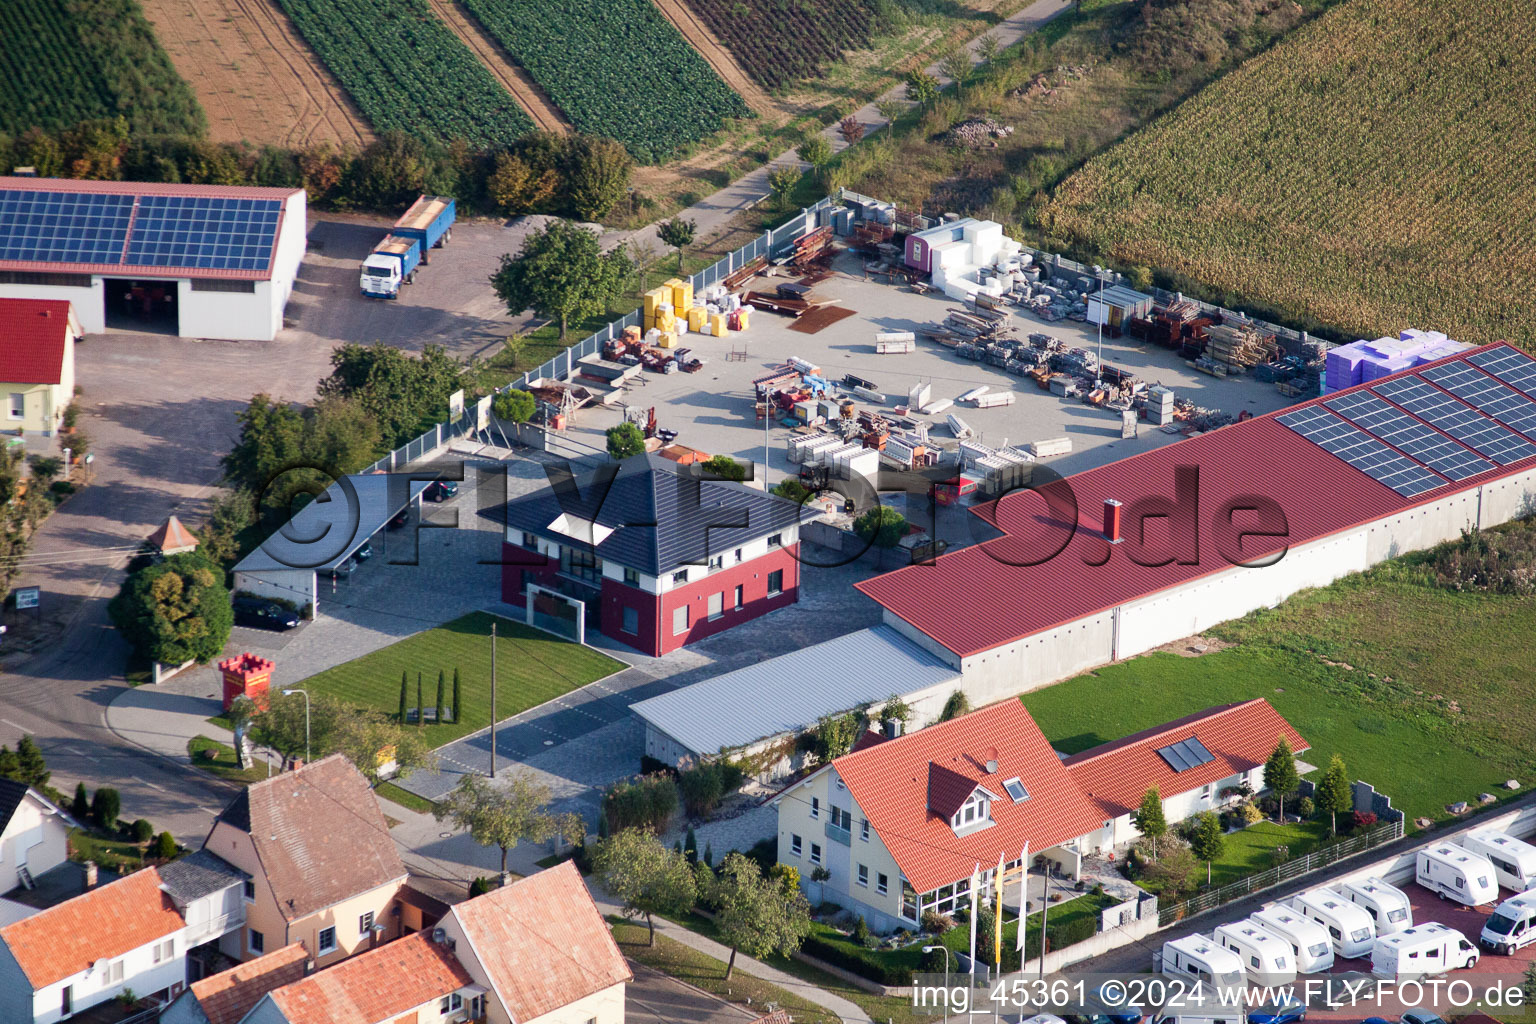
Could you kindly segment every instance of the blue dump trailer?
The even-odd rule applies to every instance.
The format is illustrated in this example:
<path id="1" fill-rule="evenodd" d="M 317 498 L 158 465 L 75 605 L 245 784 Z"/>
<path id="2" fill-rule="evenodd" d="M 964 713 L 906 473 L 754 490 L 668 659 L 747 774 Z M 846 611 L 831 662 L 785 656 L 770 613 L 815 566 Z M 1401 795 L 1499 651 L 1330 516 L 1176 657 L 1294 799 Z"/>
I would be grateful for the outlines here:
<path id="1" fill-rule="evenodd" d="M 360 275 L 360 291 L 366 297 L 397 298 L 403 285 L 412 283 L 418 266 L 430 263 L 430 250 L 449 242 L 456 217 L 456 202 L 452 197 L 420 196 L 396 223 L 389 234 L 364 261 Z"/>

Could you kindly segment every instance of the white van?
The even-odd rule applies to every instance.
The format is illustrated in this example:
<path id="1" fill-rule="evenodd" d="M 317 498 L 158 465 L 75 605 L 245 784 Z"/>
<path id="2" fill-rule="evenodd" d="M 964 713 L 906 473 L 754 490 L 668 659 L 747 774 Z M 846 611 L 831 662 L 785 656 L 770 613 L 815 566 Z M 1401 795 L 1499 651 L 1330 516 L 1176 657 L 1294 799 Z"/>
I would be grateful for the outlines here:
<path id="1" fill-rule="evenodd" d="M 1363 908 L 1371 916 L 1378 936 L 1390 935 L 1413 927 L 1412 908 L 1409 898 L 1403 891 L 1379 878 L 1371 877 L 1362 881 L 1342 883 L 1336 890 L 1347 899 Z"/>
<path id="2" fill-rule="evenodd" d="M 1472 831 L 1460 839 L 1459 845 L 1472 852 L 1483 856 L 1492 864 L 1498 884 L 1516 893 L 1522 893 L 1536 886 L 1536 846 L 1499 831 L 1490 829 Z"/>
<path id="3" fill-rule="evenodd" d="M 1479 937 L 1480 944 L 1497 954 L 1508 955 L 1536 940 L 1536 887 L 1500 903 L 1486 923 Z"/>
<path id="4" fill-rule="evenodd" d="M 1296 895 L 1291 901 L 1291 907 L 1327 929 L 1334 951 L 1343 958 L 1363 957 L 1370 953 L 1375 937 L 1374 925 L 1364 910 L 1328 888 L 1319 888 Z"/>
<path id="5" fill-rule="evenodd" d="M 1196 934 L 1165 942 L 1161 954 L 1161 972 L 1166 976 L 1187 979 L 1195 979 L 1211 987 L 1217 996 L 1240 991 L 1244 985 L 1244 966 L 1237 956 L 1206 937 Z"/>
<path id="6" fill-rule="evenodd" d="M 1331 969 L 1334 963 L 1334 953 L 1328 932 L 1323 926 L 1287 906 L 1276 904 L 1256 912 L 1249 919 L 1266 930 L 1281 937 L 1290 943 L 1297 970 L 1303 974 L 1322 973 Z"/>
<path id="7" fill-rule="evenodd" d="M 1203 983 L 1197 983 L 1191 990 L 1180 993 L 1170 993 L 1170 1001 L 1157 1011 L 1151 1019 L 1153 1024 L 1246 1024 L 1246 1012 L 1241 1000 L 1242 993 L 1234 990 L 1223 994 L 1220 990 L 1214 991 Z"/>
<path id="8" fill-rule="evenodd" d="M 1499 895 L 1493 865 L 1484 857 L 1457 845 L 1442 843 L 1419 851 L 1416 860 L 1416 882 L 1444 898 L 1454 900 L 1468 906 L 1477 906 L 1491 902 Z"/>
<path id="9" fill-rule="evenodd" d="M 1436 921 L 1377 939 L 1372 952 L 1372 973 L 1379 978 L 1408 979 L 1435 976 L 1475 965 L 1479 957 L 1477 949 L 1458 931 Z"/>
<path id="10" fill-rule="evenodd" d="M 1238 956 L 1253 984 L 1266 986 L 1285 985 L 1295 981 L 1297 973 L 1289 942 L 1247 920 L 1215 927 L 1213 934 L 1214 942 Z"/>

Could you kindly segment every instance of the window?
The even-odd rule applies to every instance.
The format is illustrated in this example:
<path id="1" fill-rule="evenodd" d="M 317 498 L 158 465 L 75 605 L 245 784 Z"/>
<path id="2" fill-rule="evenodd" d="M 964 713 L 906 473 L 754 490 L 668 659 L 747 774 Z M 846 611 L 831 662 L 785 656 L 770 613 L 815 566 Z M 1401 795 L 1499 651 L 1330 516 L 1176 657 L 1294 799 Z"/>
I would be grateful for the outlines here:
<path id="1" fill-rule="evenodd" d="M 736 585 L 734 593 L 734 609 L 739 610 L 744 606 L 744 585 Z"/>
<path id="2" fill-rule="evenodd" d="M 1255 956 L 1250 956 L 1249 961 L 1252 968 L 1256 970 L 1260 968 L 1261 964 L 1259 957 Z"/>
<path id="3" fill-rule="evenodd" d="M 638 635 L 638 610 L 632 607 L 625 607 L 622 609 L 621 622 L 621 631 L 633 635 Z"/>
<path id="4" fill-rule="evenodd" d="M 713 571 L 724 567 L 724 555 L 718 555 L 712 556 L 708 559 L 708 570 Z"/>
<path id="5" fill-rule="evenodd" d="M 803 851 L 801 835 L 795 834 L 791 834 L 791 851 L 793 855 L 797 857 L 802 856 Z"/>
<path id="6" fill-rule="evenodd" d="M 675 584 L 686 583 L 688 580 L 688 569 L 684 569 L 673 573 L 672 576 L 672 582 Z"/>
<path id="7" fill-rule="evenodd" d="M 10 393 L 9 416 L 13 419 L 22 419 L 25 415 L 25 393 Z"/>
<path id="8" fill-rule="evenodd" d="M 90 275 L 77 275 L 71 274 L 6 271 L 0 273 L 0 284 L 29 284 L 87 288 L 92 287 L 92 279 Z"/>
<path id="9" fill-rule="evenodd" d="M 264 952 L 264 937 L 262 933 L 254 929 L 249 929 L 247 936 L 247 948 L 250 953 L 256 954 L 260 954 Z"/>
<path id="10" fill-rule="evenodd" d="M 852 821 L 851 816 L 851 812 L 845 809 L 841 809 L 834 806 L 831 808 L 833 825 L 846 831 L 851 831 Z"/>
<path id="11" fill-rule="evenodd" d="M 1214 784 L 1209 784 L 1209 783 L 1202 787 L 1200 794 L 1201 799 L 1208 800 L 1213 796 L 1214 788 Z"/>
<path id="12" fill-rule="evenodd" d="M 810 861 L 814 864 L 822 864 L 822 850 L 820 844 L 812 843 L 811 846 Z"/>
<path id="13" fill-rule="evenodd" d="M 222 292 L 255 294 L 255 281 L 245 280 L 209 279 L 195 278 L 191 282 L 191 290 L 197 292 Z"/>
<path id="14" fill-rule="evenodd" d="M 61 1010 L 66 1017 L 72 1013 L 73 1005 L 73 989 L 72 985 L 65 985 L 61 993 L 62 997 Z"/>
<path id="15" fill-rule="evenodd" d="M 867 866 L 860 863 L 857 867 L 857 885 L 867 888 L 869 879 L 868 876 L 869 874 Z"/>
<path id="16" fill-rule="evenodd" d="M 168 939 L 154 945 L 152 951 L 152 963 L 159 964 L 166 962 L 172 959 L 174 955 L 174 939 Z"/>
<path id="17" fill-rule="evenodd" d="M 713 619 L 719 618 L 723 613 L 724 592 L 709 595 L 707 602 L 707 612 L 708 618 Z"/>
<path id="18" fill-rule="evenodd" d="M 637 570 L 630 568 L 623 569 L 623 581 L 627 586 L 638 587 L 640 584 L 640 575 Z"/>
<path id="19" fill-rule="evenodd" d="M 560 572 L 590 582 L 599 582 L 602 577 L 602 562 L 592 551 L 562 545 L 560 555 Z"/>
<path id="20" fill-rule="evenodd" d="M 861 840 L 867 842 L 870 840 L 870 824 L 867 818 L 861 820 Z"/>
<path id="21" fill-rule="evenodd" d="M 439 1014 L 446 1014 L 454 1012 L 462 1009 L 463 1003 L 462 994 L 455 992 L 441 998 L 439 1006 Z"/>
<path id="22" fill-rule="evenodd" d="M 358 923 L 358 932 L 359 936 L 364 937 L 368 936 L 374 925 L 374 913 L 370 911 L 360 915 Z"/>
<path id="23" fill-rule="evenodd" d="M 334 927 L 328 927 L 318 932 L 318 954 L 323 955 L 335 951 L 337 947 L 336 940 L 336 932 Z"/>
<path id="24" fill-rule="evenodd" d="M 886 874 L 881 873 L 877 875 L 877 883 L 876 888 L 878 893 L 882 895 L 887 894 L 888 890 L 888 879 Z"/>
<path id="25" fill-rule="evenodd" d="M 770 548 L 782 546 L 782 533 L 776 533 L 771 535 L 767 539 L 767 544 Z"/>
<path id="26" fill-rule="evenodd" d="M 124 975 L 124 959 L 118 959 L 109 963 L 105 969 L 103 983 L 108 985 L 120 983 L 123 979 Z"/>
<path id="27" fill-rule="evenodd" d="M 768 593 L 770 596 L 780 594 L 783 588 L 783 569 L 771 571 L 768 576 Z"/>
<path id="28" fill-rule="evenodd" d="M 742 562 L 743 558 L 743 548 L 737 548 L 734 552 L 734 562 L 738 564 Z"/>
<path id="29" fill-rule="evenodd" d="M 674 635 L 680 635 L 686 632 L 689 627 L 689 606 L 685 604 L 674 609 L 673 616 L 673 631 Z"/>
<path id="30" fill-rule="evenodd" d="M 810 805 L 810 816 L 814 819 L 819 818 L 820 810 L 820 803 L 818 797 L 812 797 Z"/>
<path id="31" fill-rule="evenodd" d="M 255 902 L 256 890 L 254 880 L 245 880 L 243 886 L 243 894 L 245 902 Z"/>
<path id="32" fill-rule="evenodd" d="M 522 546 L 530 550 L 538 551 L 538 539 L 534 533 L 524 531 L 522 535 Z"/>
<path id="33" fill-rule="evenodd" d="M 1028 791 L 1019 778 L 1015 777 L 1004 782 L 1004 787 L 1005 791 L 1014 803 L 1022 802 L 1028 799 Z"/>

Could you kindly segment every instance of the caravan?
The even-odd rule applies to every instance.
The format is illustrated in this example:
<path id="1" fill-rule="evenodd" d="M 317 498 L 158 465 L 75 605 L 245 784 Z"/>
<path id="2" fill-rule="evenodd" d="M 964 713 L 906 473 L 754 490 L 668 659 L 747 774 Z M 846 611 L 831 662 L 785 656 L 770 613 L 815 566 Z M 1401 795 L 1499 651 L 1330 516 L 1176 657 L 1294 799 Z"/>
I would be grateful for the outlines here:
<path id="1" fill-rule="evenodd" d="M 1297 970 L 1303 974 L 1321 973 L 1330 970 L 1334 963 L 1334 953 L 1328 933 L 1323 926 L 1288 907 L 1277 904 L 1256 912 L 1249 920 L 1290 943 Z"/>
<path id="2" fill-rule="evenodd" d="M 1296 980 L 1297 973 L 1289 942 L 1247 920 L 1216 927 L 1212 935 L 1215 942 L 1238 956 L 1243 963 L 1250 979 L 1254 984 L 1269 986 L 1290 984 Z"/>
<path id="3" fill-rule="evenodd" d="M 1371 950 L 1375 935 L 1374 926 L 1365 911 L 1330 889 L 1319 888 L 1299 894 L 1291 899 L 1291 907 L 1322 926 L 1327 930 L 1335 952 L 1345 958 L 1365 957 Z"/>
<path id="4" fill-rule="evenodd" d="M 1418 851 L 1416 861 L 1416 882 L 1444 898 L 1452 899 L 1468 906 L 1479 906 L 1497 899 L 1498 891 L 1493 865 L 1484 857 L 1454 844 L 1444 843 Z"/>
<path id="5" fill-rule="evenodd" d="M 1186 993 L 1172 994 L 1170 1000 L 1154 1016 L 1152 1024 L 1245 1024 L 1246 1013 L 1239 999 L 1208 990 L 1204 984 L 1198 984 Z"/>
<path id="6" fill-rule="evenodd" d="M 1497 954 L 1508 955 L 1536 940 L 1536 889 L 1531 889 L 1501 903 L 1486 922 L 1479 939 L 1480 944 Z"/>
<path id="7" fill-rule="evenodd" d="M 1458 842 L 1461 847 L 1484 857 L 1492 864 L 1498 884 L 1516 893 L 1522 893 L 1536 886 L 1536 847 L 1506 833 L 1491 829 L 1481 829 L 1467 834 Z"/>
<path id="8" fill-rule="evenodd" d="M 1410 979 L 1435 976 L 1475 965 L 1479 957 L 1478 951 L 1460 932 L 1441 923 L 1431 922 L 1377 939 L 1372 952 L 1372 973 L 1379 978 Z"/>
<path id="9" fill-rule="evenodd" d="M 1165 942 L 1161 952 L 1161 973 L 1170 977 L 1198 980 L 1213 987 L 1218 996 L 1240 992 L 1244 984 L 1244 966 L 1236 955 L 1202 936 L 1196 934 Z"/>
<path id="10" fill-rule="evenodd" d="M 1347 899 L 1363 908 L 1372 918 L 1378 936 L 1384 936 L 1407 930 L 1413 926 L 1412 907 L 1408 897 L 1404 892 L 1376 876 L 1360 881 L 1342 883 L 1336 890 Z"/>

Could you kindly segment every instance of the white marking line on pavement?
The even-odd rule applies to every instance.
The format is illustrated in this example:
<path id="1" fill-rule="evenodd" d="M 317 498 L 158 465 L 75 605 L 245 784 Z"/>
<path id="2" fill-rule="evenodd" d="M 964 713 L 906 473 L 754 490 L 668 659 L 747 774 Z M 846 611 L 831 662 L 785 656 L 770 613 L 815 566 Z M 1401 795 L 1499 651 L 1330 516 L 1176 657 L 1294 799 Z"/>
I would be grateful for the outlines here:
<path id="1" fill-rule="evenodd" d="M 222 812 L 215 809 L 199 805 L 197 809 L 209 815 L 216 816 Z"/>
<path id="2" fill-rule="evenodd" d="M 0 718 L 0 722 L 13 728 L 25 734 L 29 734 L 29 730 L 7 719 Z"/>
<path id="3" fill-rule="evenodd" d="M 139 782 L 159 792 L 166 792 L 166 790 L 161 786 L 137 776 L 132 776 Z"/>

